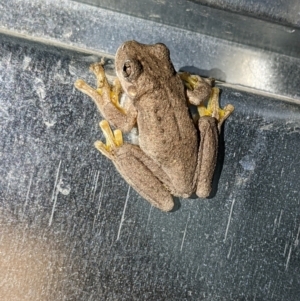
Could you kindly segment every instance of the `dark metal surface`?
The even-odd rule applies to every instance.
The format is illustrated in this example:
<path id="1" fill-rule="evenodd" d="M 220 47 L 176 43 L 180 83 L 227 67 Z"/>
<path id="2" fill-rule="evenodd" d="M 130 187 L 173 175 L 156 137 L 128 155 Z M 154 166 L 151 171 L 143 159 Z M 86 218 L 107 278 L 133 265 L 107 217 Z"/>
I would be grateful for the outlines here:
<path id="1" fill-rule="evenodd" d="M 93 142 L 101 136 L 98 127 L 99 116 L 92 102 L 73 88 L 73 83 L 77 77 L 86 77 L 89 63 L 93 58 L 1 36 L 0 64 L 1 92 L 0 96 L 1 116 L 1 212 L 1 260 L 0 291 L 5 300 L 16 300 L 11 297 L 22 288 L 26 293 L 20 300 L 46 300 L 298 300 L 300 292 L 299 263 L 299 233 L 300 229 L 299 188 L 300 108 L 296 105 L 223 88 L 222 103 L 232 103 L 236 108 L 234 115 L 226 122 L 216 181 L 217 187 L 214 198 L 207 200 L 181 200 L 181 208 L 174 213 L 163 213 L 152 207 L 127 186 L 111 164 L 93 148 Z M 17 281 L 13 271 L 19 271 Z"/>
<path id="2" fill-rule="evenodd" d="M 299 27 L 300 25 L 300 2 L 297 0 L 254 0 L 250 1 L 246 0 L 191 0 L 191 1 L 205 5 L 209 5 L 215 7 L 225 10 L 233 11 L 242 14 L 255 16 L 256 18 L 260 18 L 278 22 L 278 23 L 294 25 L 294 26 Z"/>
<path id="3" fill-rule="evenodd" d="M 197 300 L 285 300 L 298 301 L 300 293 L 300 202 L 299 154 L 300 144 L 299 69 L 295 58 L 244 47 L 208 37 L 68 1 L 43 3 L 36 1 L 13 1 L 13 9 L 5 2 L 0 3 L 1 9 L 0 30 L 10 35 L 0 35 L 0 290 L 1 300 L 9 301 L 16 300 L 83 300 L 166 300 L 170 301 Z M 141 42 L 163 41 L 170 47 L 176 68 L 185 67 L 205 75 L 211 72 L 232 82 L 241 76 L 239 84 L 248 80 L 249 86 L 276 94 L 273 98 L 222 85 L 221 104 L 232 103 L 236 110 L 224 125 L 212 199 L 180 199 L 180 209 L 173 213 L 164 213 L 152 207 L 128 186 L 115 170 L 112 164 L 93 147 L 94 140 L 103 139 L 98 126 L 100 116 L 90 99 L 74 89 L 73 82 L 80 77 L 93 84 L 93 76 L 87 72 L 89 64 L 100 59 L 101 54 L 95 55 L 97 49 L 113 54 L 119 44 L 130 37 L 137 39 L 139 33 Z M 107 60 L 108 73 L 113 76 L 113 60 Z M 128 31 L 116 30 L 122 22 L 128 26 Z M 14 37 L 23 33 L 27 40 Z M 228 62 L 229 57 L 235 63 L 231 66 Z"/>
<path id="4" fill-rule="evenodd" d="M 94 54 L 99 52 L 113 55 L 120 44 L 127 40 L 135 39 L 143 43 L 150 43 L 163 42 L 171 49 L 172 59 L 177 69 L 183 66 L 190 66 L 197 69 L 204 75 L 209 75 L 227 83 L 242 86 L 293 99 L 300 99 L 300 81 L 298 67 L 300 65 L 299 50 L 296 57 L 265 50 L 258 48 L 236 43 L 225 40 L 226 36 L 219 38 L 180 28 L 166 25 L 153 21 L 141 19 L 111 11 L 66 0 L 54 0 L 50 3 L 38 0 L 13 0 L 9 2 L 0 0 L 0 32 L 12 35 L 25 35 L 28 39 L 37 40 L 43 43 L 76 49 Z M 283 39 L 287 48 L 293 49 L 293 45 L 299 46 L 297 32 L 283 26 L 284 35 L 292 44 Z M 270 39 L 276 44 L 277 40 L 271 35 L 263 37 L 258 36 L 255 40 Z M 208 28 L 209 15 L 201 27 Z M 264 26 L 262 25 L 255 31 L 260 32 L 264 30 Z M 228 26 L 237 27 L 232 19 Z M 178 10 L 182 12 L 181 6 L 176 6 Z M 218 30 L 223 23 L 219 23 Z M 242 38 L 247 40 L 247 35 Z"/>
<path id="5" fill-rule="evenodd" d="M 235 6 L 225 2 L 213 6 L 215 7 L 201 5 L 200 2 L 207 3 L 206 1 L 188 1 L 184 0 L 166 1 L 146 0 L 148 1 L 132 0 L 80 0 L 79 2 L 87 3 L 126 14 L 152 21 L 215 37 L 229 41 L 245 45 L 259 48 L 263 50 L 278 52 L 287 55 L 300 56 L 300 29 L 296 25 L 289 23 L 281 24 L 273 21 L 271 14 L 266 8 L 271 5 L 276 6 L 274 2 L 260 6 L 255 6 L 238 2 L 240 4 Z M 243 14 L 235 13 L 227 9 L 232 7 L 239 11 L 239 8 L 247 8 Z M 261 20 L 264 11 L 270 15 L 269 20 L 265 18 Z M 290 7 L 288 1 L 284 4 L 282 4 L 281 11 L 286 7 Z M 292 12 L 300 11 L 300 4 L 297 5 Z"/>

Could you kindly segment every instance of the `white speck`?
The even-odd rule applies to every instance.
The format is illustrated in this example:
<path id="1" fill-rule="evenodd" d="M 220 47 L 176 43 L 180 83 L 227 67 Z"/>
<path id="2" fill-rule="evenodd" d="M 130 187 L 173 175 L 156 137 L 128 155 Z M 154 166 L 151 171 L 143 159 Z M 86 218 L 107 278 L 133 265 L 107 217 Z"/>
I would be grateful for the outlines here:
<path id="1" fill-rule="evenodd" d="M 66 27 L 68 28 L 64 28 L 63 37 L 66 38 L 70 38 L 72 36 L 73 32 L 71 27 Z"/>
<path id="2" fill-rule="evenodd" d="M 254 158 L 248 155 L 247 155 L 243 157 L 239 162 L 244 169 L 245 170 L 249 171 L 253 171 L 255 169 L 256 165 Z"/>
<path id="3" fill-rule="evenodd" d="M 286 27 L 283 29 L 288 33 L 294 33 L 295 31 L 295 29 Z"/>
<path id="4" fill-rule="evenodd" d="M 56 123 L 56 121 L 52 121 L 48 122 L 49 121 L 44 121 L 44 123 L 47 127 L 51 127 L 55 125 Z"/>
<path id="5" fill-rule="evenodd" d="M 273 128 L 273 124 L 271 123 L 266 125 L 265 125 L 261 127 L 260 126 L 260 130 L 264 131 L 262 130 L 264 130 L 268 131 L 266 130 L 271 130 Z"/>
<path id="6" fill-rule="evenodd" d="M 72 66 L 74 65 L 70 65 L 68 66 L 69 72 L 72 76 L 76 76 L 77 75 L 77 71 L 76 67 Z"/>
<path id="7" fill-rule="evenodd" d="M 182 241 L 181 245 L 180 252 L 182 252 L 183 247 L 186 235 L 188 222 L 189 222 L 190 214 L 189 212 L 189 214 L 186 222 L 185 229 L 183 235 Z"/>
<path id="8" fill-rule="evenodd" d="M 149 15 L 149 18 L 160 18 L 160 15 L 156 14 L 153 14 Z"/>
<path id="9" fill-rule="evenodd" d="M 10 53 L 2 58 L 2 62 L 4 66 L 5 64 L 7 68 L 8 66 L 7 65 L 11 63 L 12 52 L 10 52 Z"/>
<path id="10" fill-rule="evenodd" d="M 139 145 L 139 137 L 138 130 L 137 128 L 133 128 L 130 132 L 129 134 L 129 138 L 132 144 Z"/>
<path id="11" fill-rule="evenodd" d="M 231 207 L 230 211 L 227 225 L 225 233 L 224 242 L 226 241 L 229 228 L 232 216 L 233 209 L 235 202 L 235 197 L 232 201 Z"/>
<path id="12" fill-rule="evenodd" d="M 38 95 L 41 100 L 44 100 L 46 95 L 46 91 L 44 83 L 40 78 L 35 78 L 33 88 L 34 86 L 34 89 Z"/>
<path id="13" fill-rule="evenodd" d="M 49 221 L 49 226 L 51 226 L 53 218 L 56 205 L 58 191 L 57 189 L 57 185 L 59 173 L 60 172 L 61 160 L 60 160 L 57 171 L 55 182 L 54 186 L 51 200 L 53 203 L 53 205 L 51 215 Z"/>
<path id="14" fill-rule="evenodd" d="M 22 67 L 23 70 L 26 70 L 28 67 L 32 59 L 30 58 L 32 57 L 24 56 Z"/>
<path id="15" fill-rule="evenodd" d="M 125 219 L 124 216 L 125 218 L 125 213 L 129 197 L 130 187 L 129 185 L 126 198 L 124 206 L 122 215 L 118 231 L 117 238 L 116 240 L 118 241 L 119 240 L 122 226 Z"/>
<path id="16" fill-rule="evenodd" d="M 59 183 L 57 185 L 57 189 L 61 194 L 65 195 L 69 195 L 69 194 L 71 190 L 71 188 L 69 184 L 64 183 L 63 179 L 60 179 Z"/>

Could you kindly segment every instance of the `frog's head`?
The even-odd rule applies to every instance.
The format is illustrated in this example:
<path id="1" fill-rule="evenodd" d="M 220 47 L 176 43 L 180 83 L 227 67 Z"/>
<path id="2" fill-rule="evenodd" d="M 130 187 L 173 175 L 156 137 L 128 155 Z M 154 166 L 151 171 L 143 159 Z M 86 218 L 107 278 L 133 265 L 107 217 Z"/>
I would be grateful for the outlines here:
<path id="1" fill-rule="evenodd" d="M 132 99 L 136 99 L 148 93 L 159 92 L 159 90 L 164 88 L 168 79 L 176 74 L 176 72 L 170 59 L 170 53 L 168 48 L 164 44 L 160 43 L 152 45 L 147 45 L 139 43 L 135 41 L 128 41 L 120 46 L 117 51 L 115 60 L 116 72 L 125 93 Z"/>

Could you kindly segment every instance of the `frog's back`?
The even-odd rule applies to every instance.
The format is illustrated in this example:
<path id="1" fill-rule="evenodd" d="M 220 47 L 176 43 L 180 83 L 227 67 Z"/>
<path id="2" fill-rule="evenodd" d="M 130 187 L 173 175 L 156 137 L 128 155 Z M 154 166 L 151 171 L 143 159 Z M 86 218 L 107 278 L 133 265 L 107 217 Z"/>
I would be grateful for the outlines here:
<path id="1" fill-rule="evenodd" d="M 166 167 L 170 166 L 174 169 L 174 161 L 179 166 L 187 164 L 187 158 L 192 165 L 196 166 L 198 144 L 197 131 L 191 118 L 189 110 L 187 106 L 183 85 L 178 76 L 171 86 L 158 93 L 154 93 L 140 100 L 140 105 L 137 107 L 138 113 L 137 121 L 139 130 L 139 143 L 144 152 L 161 165 Z"/>

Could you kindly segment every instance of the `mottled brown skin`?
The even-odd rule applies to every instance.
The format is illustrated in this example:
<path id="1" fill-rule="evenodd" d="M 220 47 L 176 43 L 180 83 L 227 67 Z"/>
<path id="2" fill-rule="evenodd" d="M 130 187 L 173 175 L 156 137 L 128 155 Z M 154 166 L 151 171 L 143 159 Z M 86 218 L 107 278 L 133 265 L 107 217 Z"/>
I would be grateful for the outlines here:
<path id="1" fill-rule="evenodd" d="M 115 127 L 126 133 L 136 126 L 139 132 L 139 146 L 125 143 L 120 146 L 110 143 L 108 147 L 98 146 L 99 150 L 111 159 L 120 173 L 129 184 L 153 205 L 164 211 L 171 211 L 174 205 L 172 195 L 188 198 L 195 191 L 199 197 L 207 197 L 211 189 L 211 183 L 216 163 L 218 143 L 218 122 L 223 122 L 217 118 L 209 116 L 200 117 L 197 130 L 188 108 L 188 100 L 195 105 L 199 105 L 208 100 L 212 93 L 211 82 L 200 78 L 193 91 L 187 90 L 180 76 L 175 70 L 171 61 L 168 48 L 164 44 L 146 45 L 133 41 L 129 41 L 120 46 L 116 54 L 115 64 L 117 76 L 123 90 L 128 97 L 123 111 L 112 105 L 106 83 L 103 84 L 101 66 L 97 64 L 91 67 L 98 79 L 98 90 L 95 90 L 82 81 L 78 81 L 75 85 L 78 89 L 92 97 L 102 114 Z"/>

